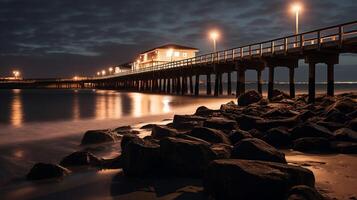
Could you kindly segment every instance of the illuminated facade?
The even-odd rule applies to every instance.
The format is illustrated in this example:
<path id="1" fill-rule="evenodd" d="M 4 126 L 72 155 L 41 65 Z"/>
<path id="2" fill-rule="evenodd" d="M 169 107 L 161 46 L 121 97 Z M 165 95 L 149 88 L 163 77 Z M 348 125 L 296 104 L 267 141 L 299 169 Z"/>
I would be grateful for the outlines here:
<path id="1" fill-rule="evenodd" d="M 133 69 L 137 69 L 155 66 L 169 62 L 174 61 L 186 59 L 190 58 L 195 57 L 198 50 L 197 48 L 189 47 L 180 45 L 172 44 L 168 44 L 166 45 L 160 46 L 149 50 L 142 53 L 138 57 L 133 64 Z"/>

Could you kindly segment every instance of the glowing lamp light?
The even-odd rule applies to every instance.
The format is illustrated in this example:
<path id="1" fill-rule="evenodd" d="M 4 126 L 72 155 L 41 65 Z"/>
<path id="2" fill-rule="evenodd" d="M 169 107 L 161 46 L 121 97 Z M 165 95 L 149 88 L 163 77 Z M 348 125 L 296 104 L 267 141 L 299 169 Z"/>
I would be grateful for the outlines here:
<path id="1" fill-rule="evenodd" d="M 109 69 L 109 72 L 112 72 L 113 70 L 113 68 L 111 66 Z"/>
<path id="2" fill-rule="evenodd" d="M 211 39 L 213 40 L 217 40 L 219 37 L 219 33 L 216 31 L 211 31 L 210 34 L 209 33 Z"/>
<path id="3" fill-rule="evenodd" d="M 106 71 L 104 70 L 103 69 L 101 73 L 103 76 L 106 75 Z"/>
<path id="4" fill-rule="evenodd" d="M 74 80 L 78 80 L 79 79 L 78 76 L 74 76 L 73 79 Z"/>
<path id="5" fill-rule="evenodd" d="M 301 12 L 302 8 L 302 5 L 299 3 L 294 3 L 291 7 L 292 12 L 297 13 L 297 12 Z"/>
<path id="6" fill-rule="evenodd" d="M 97 76 L 100 76 L 101 72 L 97 72 Z"/>
<path id="7" fill-rule="evenodd" d="M 16 70 L 15 70 L 12 72 L 15 78 L 18 78 L 20 76 L 20 72 Z"/>

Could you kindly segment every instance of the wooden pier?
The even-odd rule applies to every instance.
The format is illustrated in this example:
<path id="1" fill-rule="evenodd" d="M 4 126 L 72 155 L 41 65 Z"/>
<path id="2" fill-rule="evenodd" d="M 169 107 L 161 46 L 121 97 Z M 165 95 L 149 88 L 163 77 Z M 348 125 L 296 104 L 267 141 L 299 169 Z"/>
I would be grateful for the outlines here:
<path id="1" fill-rule="evenodd" d="M 326 65 L 327 69 L 327 95 L 334 96 L 334 66 L 339 63 L 339 55 L 342 53 L 357 53 L 357 21 L 352 22 L 329 27 L 267 41 L 247 45 L 213 53 L 198 56 L 193 58 L 171 62 L 159 65 L 131 71 L 111 75 L 78 80 L 66 80 L 62 79 L 54 80 L 31 80 L 34 82 L 11 82 L 13 83 L 0 82 L 0 88 L 18 87 L 23 88 L 34 86 L 43 87 L 50 86 L 53 88 L 62 88 L 66 87 L 87 88 L 115 89 L 129 91 L 160 93 L 183 95 L 199 95 L 199 85 L 201 77 L 206 76 L 206 95 L 212 95 L 211 74 L 215 75 L 213 90 L 213 96 L 223 95 L 223 83 L 222 78 L 223 74 L 227 74 L 227 94 L 232 95 L 232 72 L 237 72 L 236 93 L 237 96 L 245 92 L 245 71 L 254 69 L 257 73 L 257 91 L 262 92 L 262 71 L 267 67 L 269 71 L 268 84 L 268 98 L 272 97 L 274 86 L 274 72 L 276 67 L 285 67 L 289 69 L 289 78 L 290 96 L 295 98 L 295 70 L 298 66 L 299 60 L 302 59 L 309 65 L 308 84 L 309 101 L 314 103 L 315 97 L 315 71 L 316 65 L 322 63 Z"/>

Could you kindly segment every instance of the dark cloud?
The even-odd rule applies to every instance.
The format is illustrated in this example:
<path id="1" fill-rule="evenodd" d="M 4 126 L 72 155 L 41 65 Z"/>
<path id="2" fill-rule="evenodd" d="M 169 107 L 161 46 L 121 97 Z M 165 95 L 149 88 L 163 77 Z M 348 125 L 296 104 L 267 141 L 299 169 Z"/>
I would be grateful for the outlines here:
<path id="1" fill-rule="evenodd" d="M 107 1 L 93 0 L 0 0 L 0 75 L 4 75 L 15 67 L 21 69 L 27 77 L 33 77 L 85 75 L 91 75 L 100 68 L 108 65 L 130 61 L 137 53 L 154 46 L 173 42 L 197 47 L 201 49 L 201 54 L 210 51 L 211 45 L 207 39 L 207 30 L 214 28 L 221 29 L 223 36 L 219 43 L 219 48 L 229 48 L 293 33 L 293 16 L 288 12 L 289 4 L 294 1 L 280 0 L 228 0 L 224 1 L 210 0 L 187 0 L 175 1 L 169 0 L 133 1 L 105 0 Z M 312 1 L 302 0 L 305 6 L 301 19 L 303 31 L 353 20 L 357 19 L 357 3 L 351 0 L 316 0 Z"/>

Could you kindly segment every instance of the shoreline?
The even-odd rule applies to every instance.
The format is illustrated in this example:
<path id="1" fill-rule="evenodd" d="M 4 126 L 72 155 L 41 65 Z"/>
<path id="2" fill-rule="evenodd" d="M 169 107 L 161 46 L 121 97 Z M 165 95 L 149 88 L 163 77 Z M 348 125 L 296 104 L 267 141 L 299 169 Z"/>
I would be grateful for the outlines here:
<path id="1" fill-rule="evenodd" d="M 145 198 L 152 199 L 173 199 L 179 196 L 191 194 L 194 200 L 202 197 L 203 189 L 202 182 L 198 179 L 189 179 L 175 178 L 175 180 L 182 180 L 185 184 L 182 183 L 181 188 L 174 187 L 163 195 L 159 191 L 160 187 L 165 188 L 165 184 L 169 184 L 166 178 L 156 180 L 154 185 L 157 184 L 155 189 L 150 189 L 153 185 L 144 185 L 144 188 L 137 188 L 137 183 L 140 187 L 141 182 L 131 182 L 127 180 L 120 170 L 114 169 L 109 170 L 105 169 L 101 170 L 90 169 L 74 173 L 58 181 L 44 181 L 51 186 L 46 186 L 42 184 L 20 181 L 20 185 L 16 181 L 8 186 L 0 187 L 0 193 L 3 193 L 5 199 L 22 199 L 27 197 L 32 194 L 37 194 L 36 199 L 44 199 L 48 198 L 55 199 L 60 199 L 72 194 L 79 199 L 95 198 L 108 199 L 112 198 L 115 193 L 117 199 Z M 314 172 L 316 180 L 316 187 L 319 192 L 332 198 L 343 199 L 352 199 L 357 197 L 352 187 L 357 183 L 357 175 L 353 170 L 357 168 L 357 154 L 348 155 L 340 154 L 311 154 L 290 150 L 283 150 L 286 156 L 287 163 L 308 168 Z M 119 125 L 132 125 L 133 130 L 137 130 L 141 126 L 148 123 L 163 124 L 167 124 L 172 121 L 167 120 L 173 117 L 172 113 L 155 116 L 155 120 L 148 122 L 143 122 L 143 119 L 153 118 L 153 115 L 138 119 L 130 124 L 123 122 Z M 134 184 L 134 188 L 127 188 L 127 193 L 120 191 L 112 191 L 112 185 L 121 184 L 129 183 Z M 111 158 L 119 155 L 118 148 L 108 148 L 103 152 L 96 154 L 102 157 L 111 153 Z M 63 142 L 68 141 L 68 137 L 72 137 L 71 142 L 73 146 L 79 142 L 80 134 L 64 137 Z M 96 183 L 102 185 L 97 193 L 93 193 L 86 186 L 95 188 Z M 181 110 L 178 114 L 187 114 L 187 110 Z M 67 149 L 72 151 L 81 149 L 76 145 L 77 148 Z M 89 193 L 85 195 L 79 194 L 82 190 Z M 26 140 L 30 143 L 34 143 L 38 140 Z M 118 146 L 118 142 L 110 144 L 112 146 Z M 43 188 L 47 188 L 45 192 L 40 192 Z M 81 182 L 83 177 L 88 181 Z M 55 185 L 61 185 L 60 189 Z M 11 145 L 14 143 L 10 143 L 6 145 Z M 23 192 L 17 193 L 18 190 Z M 143 123 L 135 123 L 139 121 Z M 338 163 L 334 162 L 338 159 Z M 117 153 L 113 154 L 114 150 Z M 58 138 L 51 138 L 54 140 Z M 149 182 L 154 180 L 148 180 Z"/>

